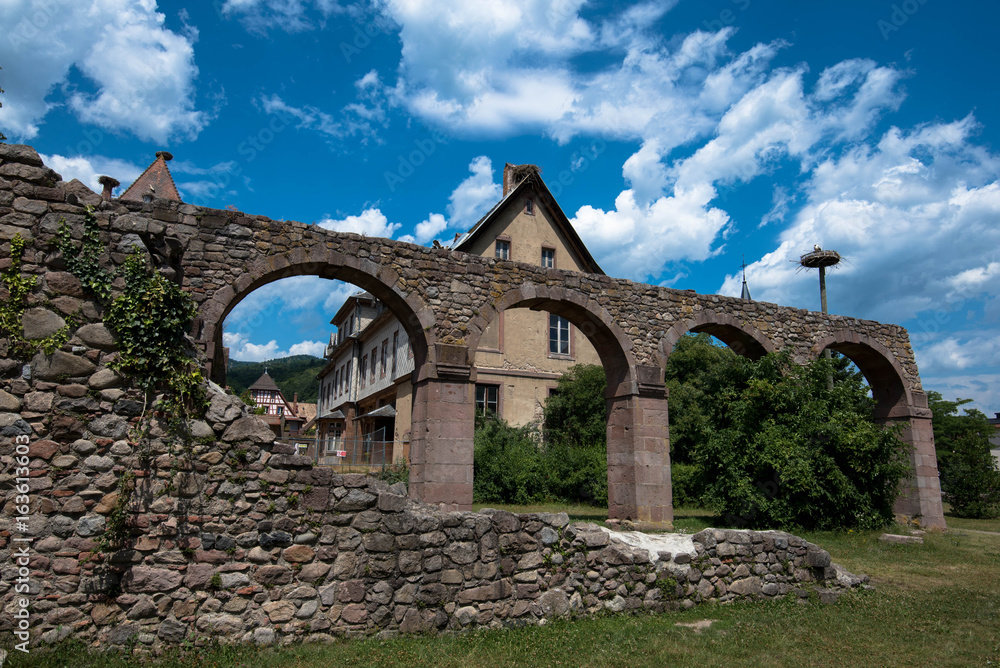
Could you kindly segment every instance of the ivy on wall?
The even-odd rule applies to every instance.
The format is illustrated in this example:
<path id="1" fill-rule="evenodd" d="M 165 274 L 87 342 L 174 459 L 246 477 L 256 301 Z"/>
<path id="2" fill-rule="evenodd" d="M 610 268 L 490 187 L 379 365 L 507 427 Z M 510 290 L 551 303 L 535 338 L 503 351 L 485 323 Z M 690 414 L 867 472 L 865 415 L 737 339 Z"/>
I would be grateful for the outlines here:
<path id="1" fill-rule="evenodd" d="M 11 265 L 0 273 L 0 281 L 8 291 L 8 297 L 0 305 L 0 335 L 8 339 L 10 347 L 7 354 L 13 358 L 28 358 L 41 348 L 46 354 L 51 354 L 69 339 L 69 326 L 65 326 L 49 336 L 41 339 L 27 339 L 23 337 L 22 318 L 28 305 L 28 296 L 36 285 L 36 276 L 22 276 L 21 271 L 26 242 L 18 233 L 11 240 Z"/>
<path id="2" fill-rule="evenodd" d="M 102 249 L 98 220 L 89 206 L 84 215 L 82 239 L 79 248 L 75 245 L 68 224 L 61 220 L 55 242 L 72 274 L 106 306 L 105 324 L 118 339 L 119 358 L 110 364 L 115 371 L 128 378 L 148 396 L 157 392 L 163 393 L 155 408 L 171 416 L 186 417 L 203 413 L 205 406 L 204 378 L 187 345 L 186 335 L 197 308 L 193 300 L 178 286 L 150 267 L 142 253 L 133 252 L 116 272 L 108 271 L 100 263 Z M 118 275 L 124 279 L 124 290 L 112 300 L 112 282 Z"/>

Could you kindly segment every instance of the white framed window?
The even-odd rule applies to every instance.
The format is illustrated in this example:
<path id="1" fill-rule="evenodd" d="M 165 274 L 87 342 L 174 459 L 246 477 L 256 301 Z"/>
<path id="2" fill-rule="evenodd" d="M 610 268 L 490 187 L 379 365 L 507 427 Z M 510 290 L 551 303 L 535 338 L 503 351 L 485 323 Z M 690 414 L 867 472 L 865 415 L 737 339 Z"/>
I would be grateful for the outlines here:
<path id="1" fill-rule="evenodd" d="M 549 323 L 549 355 L 571 356 L 570 335 L 570 325 L 569 321 L 562 317 L 554 314 L 550 314 Z"/>
<path id="2" fill-rule="evenodd" d="M 508 260 L 510 259 L 510 241 L 497 239 L 495 247 L 495 256 L 497 259 Z"/>
<path id="3" fill-rule="evenodd" d="M 527 198 L 525 206 L 525 213 L 528 215 L 534 215 L 535 209 L 533 199 Z"/>
<path id="4" fill-rule="evenodd" d="M 543 247 L 541 250 L 541 266 L 547 268 L 555 268 L 555 248 Z"/>
<path id="5" fill-rule="evenodd" d="M 481 384 L 476 384 L 476 406 L 478 411 L 484 414 L 492 413 L 499 414 L 499 386 L 495 385 Z"/>

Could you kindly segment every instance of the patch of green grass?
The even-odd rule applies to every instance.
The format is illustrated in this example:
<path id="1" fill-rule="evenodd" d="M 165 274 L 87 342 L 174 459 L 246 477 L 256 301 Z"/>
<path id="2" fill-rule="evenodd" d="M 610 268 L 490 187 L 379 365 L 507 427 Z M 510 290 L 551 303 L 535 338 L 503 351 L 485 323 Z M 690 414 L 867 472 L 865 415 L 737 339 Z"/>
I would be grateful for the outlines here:
<path id="1" fill-rule="evenodd" d="M 794 600 L 699 606 L 687 611 L 656 615 L 610 616 L 572 621 L 559 620 L 540 627 L 474 632 L 453 636 L 379 639 L 262 649 L 246 646 L 174 652 L 157 661 L 143 662 L 155 668 L 317 668 L 330 665 L 468 667 L 585 666 L 854 666 L 999 665 L 1000 654 L 1000 536 L 956 529 L 946 532 L 927 532 L 922 545 L 901 545 L 878 542 L 879 532 L 818 532 L 803 536 L 830 551 L 835 561 L 856 573 L 870 574 L 876 590 L 844 595 L 835 606 Z M 133 668 L 136 659 L 107 653 L 87 654 L 80 643 L 45 651 L 36 648 L 29 657 L 12 652 L 5 667 L 80 668 Z M 676 518 L 696 529 L 712 519 L 711 512 L 682 508 Z M 715 622 L 701 633 L 675 624 L 707 619 Z M 542 506 L 534 511 L 550 512 L 565 509 Z M 907 527 L 897 526 L 888 531 L 904 533 Z"/>

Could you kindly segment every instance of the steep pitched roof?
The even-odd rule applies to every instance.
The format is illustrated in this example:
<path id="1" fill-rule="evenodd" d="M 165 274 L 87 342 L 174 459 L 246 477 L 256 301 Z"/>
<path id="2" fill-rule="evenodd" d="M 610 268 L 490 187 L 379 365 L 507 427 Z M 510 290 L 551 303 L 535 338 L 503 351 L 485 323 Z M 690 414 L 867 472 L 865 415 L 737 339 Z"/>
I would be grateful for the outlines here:
<path id="1" fill-rule="evenodd" d="M 266 371 L 265 371 L 262 376 L 249 387 L 250 390 L 259 390 L 280 391 L 280 389 Z"/>
<path id="2" fill-rule="evenodd" d="M 550 219 L 559 231 L 566 238 L 571 251 L 577 256 L 584 271 L 597 274 L 605 274 L 578 235 L 567 217 L 544 182 L 536 169 L 528 170 L 528 175 L 515 186 L 511 188 L 503 198 L 463 236 L 458 239 L 451 248 L 468 253 L 477 239 L 484 235 L 491 224 L 507 211 L 523 192 L 529 190 L 533 191 L 538 204 L 546 208 Z"/>
<path id="3" fill-rule="evenodd" d="M 172 178 L 167 162 L 174 157 L 167 151 L 157 151 L 155 160 L 147 168 L 129 187 L 119 198 L 135 201 L 143 201 L 143 196 L 147 194 L 159 198 L 181 201 L 179 193 Z"/>

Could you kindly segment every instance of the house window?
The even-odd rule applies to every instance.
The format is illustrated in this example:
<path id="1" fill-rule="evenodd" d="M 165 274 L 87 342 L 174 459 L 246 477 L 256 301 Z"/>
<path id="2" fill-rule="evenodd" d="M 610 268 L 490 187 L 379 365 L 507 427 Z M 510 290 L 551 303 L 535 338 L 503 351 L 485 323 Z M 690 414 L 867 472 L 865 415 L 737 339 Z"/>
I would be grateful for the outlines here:
<path id="1" fill-rule="evenodd" d="M 510 259 L 510 241 L 502 240 L 497 240 L 495 248 L 495 256 L 497 259 L 508 260 Z"/>
<path id="2" fill-rule="evenodd" d="M 550 314 L 549 333 L 549 353 L 553 355 L 557 355 L 570 356 L 570 323 L 565 319 L 554 314 Z"/>
<path id="3" fill-rule="evenodd" d="M 381 366 L 380 377 L 383 378 L 386 376 L 387 369 L 388 355 L 388 339 L 384 339 L 382 343 L 381 348 Z"/>
<path id="4" fill-rule="evenodd" d="M 495 385 L 486 385 L 476 384 L 476 402 L 477 410 L 483 414 L 498 413 L 498 406 L 499 386 Z"/>
<path id="5" fill-rule="evenodd" d="M 392 377 L 395 378 L 396 372 L 396 362 L 398 354 L 398 330 L 393 334 L 392 353 Z"/>
<path id="6" fill-rule="evenodd" d="M 526 215 L 534 215 L 534 206 L 533 199 L 530 198 L 526 200 L 525 211 Z"/>
<path id="7" fill-rule="evenodd" d="M 373 385 L 376 379 L 377 361 L 377 348 L 373 348 L 371 351 L 371 373 L 370 380 Z"/>
<path id="8" fill-rule="evenodd" d="M 361 361 L 360 368 L 360 387 L 364 388 L 366 384 L 367 372 L 368 356 L 364 355 Z"/>
<path id="9" fill-rule="evenodd" d="M 542 248 L 541 253 L 541 266 L 547 268 L 555 268 L 555 248 Z"/>
<path id="10" fill-rule="evenodd" d="M 344 391 L 349 394 L 352 386 L 351 373 L 352 369 L 352 365 L 350 361 L 348 361 L 345 372 L 344 383 Z"/>
<path id="11" fill-rule="evenodd" d="M 277 405 L 276 410 L 277 415 L 283 415 L 283 408 L 282 406 L 278 406 Z"/>

